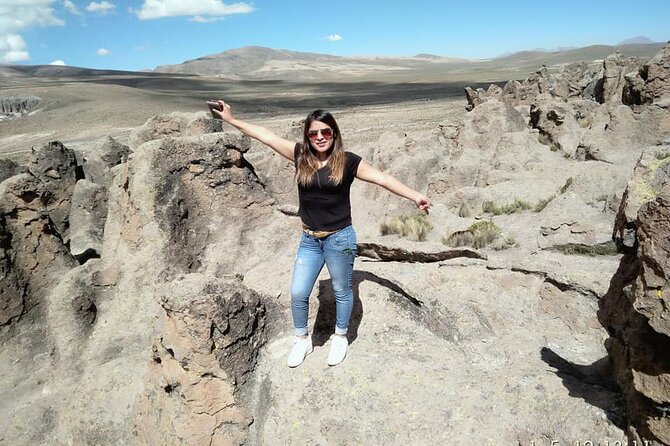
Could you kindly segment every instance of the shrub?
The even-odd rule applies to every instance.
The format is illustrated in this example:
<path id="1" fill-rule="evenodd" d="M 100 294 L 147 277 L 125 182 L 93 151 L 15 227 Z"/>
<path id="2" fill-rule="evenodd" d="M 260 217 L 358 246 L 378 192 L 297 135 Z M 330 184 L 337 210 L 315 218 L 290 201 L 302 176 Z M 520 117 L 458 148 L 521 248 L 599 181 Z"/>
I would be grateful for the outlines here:
<path id="1" fill-rule="evenodd" d="M 656 152 L 655 157 L 656 155 L 657 160 L 663 160 L 670 157 L 670 152 L 666 151 L 658 151 L 660 152 Z"/>
<path id="2" fill-rule="evenodd" d="M 496 206 L 492 201 L 485 201 L 482 206 L 483 212 L 488 213 L 492 213 L 493 215 L 510 214 L 518 213 L 527 210 L 533 209 L 533 206 L 527 202 L 519 199 L 515 199 L 514 203 L 507 204 L 500 207 Z"/>
<path id="3" fill-rule="evenodd" d="M 472 246 L 474 242 L 474 238 L 472 233 L 466 230 L 467 231 L 459 231 L 452 234 L 448 237 L 444 236 L 442 238 L 442 243 L 446 245 L 451 247 Z"/>
<path id="4" fill-rule="evenodd" d="M 415 241 L 422 241 L 426 240 L 427 236 L 433 228 L 432 223 L 427 219 L 426 214 L 420 213 L 409 215 L 404 215 L 391 218 L 388 223 L 383 223 L 380 229 L 382 235 L 392 234 L 397 234 Z"/>
<path id="5" fill-rule="evenodd" d="M 460 207 L 459 210 L 459 217 L 465 218 L 469 218 L 471 216 L 471 212 L 469 207 L 467 203 L 463 202 Z"/>
<path id="6" fill-rule="evenodd" d="M 550 198 L 540 200 L 534 207 L 533 210 L 535 212 L 541 212 L 548 204 L 550 202 L 555 198 L 555 194 L 549 197 Z"/>
<path id="7" fill-rule="evenodd" d="M 451 247 L 472 246 L 478 249 L 485 247 L 497 239 L 501 234 L 500 228 L 491 221 L 480 221 L 473 224 L 465 231 L 459 231 L 452 234 L 448 237 L 442 237 L 442 243 Z"/>
<path id="8" fill-rule="evenodd" d="M 480 221 L 471 225 L 467 230 L 473 234 L 473 246 L 476 248 L 483 248 L 492 242 L 500 236 L 501 232 L 500 228 L 491 221 Z"/>
<path id="9" fill-rule="evenodd" d="M 564 194 L 567 190 L 572 184 L 574 180 L 573 181 L 573 177 L 569 177 L 566 181 L 564 185 L 562 186 L 560 190 L 560 194 Z"/>
<path id="10" fill-rule="evenodd" d="M 492 247 L 495 250 L 504 250 L 509 249 L 517 245 L 516 239 L 512 236 L 507 236 L 504 240 L 493 244 Z"/>

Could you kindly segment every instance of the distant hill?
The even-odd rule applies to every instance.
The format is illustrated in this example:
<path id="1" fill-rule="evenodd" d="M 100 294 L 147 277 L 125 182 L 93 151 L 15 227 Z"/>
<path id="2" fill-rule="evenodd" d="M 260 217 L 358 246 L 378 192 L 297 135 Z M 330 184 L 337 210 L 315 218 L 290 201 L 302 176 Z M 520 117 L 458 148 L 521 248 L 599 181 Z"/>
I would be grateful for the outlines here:
<path id="1" fill-rule="evenodd" d="M 543 50 L 524 51 L 489 60 L 471 60 L 445 57 L 423 53 L 410 57 L 346 57 L 312 53 L 307 53 L 253 46 L 240 48 L 187 61 L 181 64 L 159 66 L 153 71 L 164 73 L 192 74 L 218 77 L 233 80 L 262 80 L 325 81 L 382 79 L 387 80 L 435 79 L 448 73 L 464 73 L 473 69 L 483 72 L 490 68 L 493 72 L 505 69 L 509 74 L 530 72 L 545 64 L 550 67 L 578 61 L 590 61 L 603 59 L 608 55 L 618 51 L 627 56 L 650 58 L 663 47 L 663 43 L 634 43 L 614 46 L 598 45 L 547 52 Z"/>
<path id="2" fill-rule="evenodd" d="M 618 44 L 618 45 L 639 44 L 648 44 L 657 43 L 645 36 L 635 36 L 637 37 L 630 38 L 623 41 Z"/>
<path id="3" fill-rule="evenodd" d="M 337 79 L 343 76 L 364 76 L 371 73 L 386 73 L 416 69 L 427 63 L 437 62 L 441 63 L 464 62 L 465 59 L 441 57 L 429 54 L 420 54 L 413 57 L 345 57 L 322 54 L 309 53 L 253 46 L 248 46 L 187 61 L 181 64 L 160 66 L 153 71 L 167 73 L 188 73 L 201 75 L 222 77 L 230 79 L 281 79 L 302 80 Z"/>

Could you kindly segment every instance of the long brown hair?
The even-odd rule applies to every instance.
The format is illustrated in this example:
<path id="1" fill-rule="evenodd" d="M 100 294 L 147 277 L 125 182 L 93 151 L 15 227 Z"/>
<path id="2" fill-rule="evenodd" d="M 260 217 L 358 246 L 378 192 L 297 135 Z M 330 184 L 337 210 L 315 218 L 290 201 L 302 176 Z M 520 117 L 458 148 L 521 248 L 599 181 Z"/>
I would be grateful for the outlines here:
<path id="1" fill-rule="evenodd" d="M 344 171 L 345 155 L 342 139 L 339 128 L 334 118 L 329 112 L 322 110 L 315 110 L 309 114 L 305 120 L 303 135 L 303 142 L 300 148 L 296 162 L 296 172 L 295 177 L 298 184 L 302 186 L 310 186 L 314 180 L 315 174 L 319 168 L 319 161 L 314 152 L 307 134 L 313 121 L 318 121 L 324 123 L 333 129 L 333 143 L 330 150 L 330 155 L 328 163 L 330 170 L 330 174 L 329 178 L 337 185 L 341 183 Z"/>

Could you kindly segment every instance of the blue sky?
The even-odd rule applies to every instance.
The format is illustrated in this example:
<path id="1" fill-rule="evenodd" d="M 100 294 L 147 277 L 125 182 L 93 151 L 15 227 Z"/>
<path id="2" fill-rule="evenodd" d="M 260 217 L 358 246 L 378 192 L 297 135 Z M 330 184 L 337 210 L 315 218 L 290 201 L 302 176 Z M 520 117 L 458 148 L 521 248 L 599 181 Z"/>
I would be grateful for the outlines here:
<path id="1" fill-rule="evenodd" d="M 525 49 L 587 46 L 593 44 L 615 44 L 634 36 L 645 36 L 655 41 L 670 41 L 670 0 L 619 0 L 507 1 L 347 0 L 324 2 L 296 0 L 258 0 L 246 2 L 206 0 L 0 0 L 0 63 L 37 65 L 53 63 L 84 67 L 131 70 L 152 69 L 159 65 L 179 63 L 199 57 L 249 45 L 349 56 L 379 55 L 406 56 L 422 53 L 480 59 Z"/>

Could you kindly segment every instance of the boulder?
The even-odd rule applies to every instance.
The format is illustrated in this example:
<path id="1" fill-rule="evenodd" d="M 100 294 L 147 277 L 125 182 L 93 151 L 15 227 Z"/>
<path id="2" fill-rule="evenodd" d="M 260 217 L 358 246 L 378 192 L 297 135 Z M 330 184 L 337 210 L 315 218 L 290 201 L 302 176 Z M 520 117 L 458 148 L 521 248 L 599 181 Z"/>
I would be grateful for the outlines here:
<path id="1" fill-rule="evenodd" d="M 65 243 L 69 242 L 69 217 L 71 198 L 76 181 L 80 175 L 78 166 L 74 152 L 66 147 L 60 141 L 52 142 L 33 152 L 32 158 L 27 167 L 30 174 L 43 183 L 45 190 L 45 206 L 56 233 Z"/>
<path id="2" fill-rule="evenodd" d="M 663 49 L 637 71 L 637 73 L 630 73 L 626 78 L 626 85 L 623 92 L 624 102 L 629 105 L 649 104 L 653 103 L 665 108 L 670 107 L 670 62 L 670 42 Z"/>
<path id="3" fill-rule="evenodd" d="M 97 142 L 89 149 L 85 151 L 76 151 L 77 160 L 83 171 L 84 178 L 92 182 L 108 188 L 111 182 L 111 168 L 121 163 L 126 162 L 130 151 L 129 147 L 120 143 L 108 135 L 107 137 Z"/>
<path id="4" fill-rule="evenodd" d="M 613 229 L 613 238 L 620 247 L 630 249 L 634 248 L 637 241 L 636 233 L 638 224 L 637 219 L 638 213 L 642 206 L 655 200 L 665 184 L 670 183 L 670 156 L 665 157 L 666 153 L 663 149 L 664 146 L 653 146 L 646 149 L 640 157 L 634 169 L 632 177 L 629 181 L 623 195 Z"/>
<path id="5" fill-rule="evenodd" d="M 211 115 L 205 112 L 189 113 L 173 112 L 173 113 L 162 115 L 157 115 L 149 119 L 144 125 L 133 130 L 130 135 L 130 147 L 133 151 L 142 144 L 149 141 L 164 138 L 168 136 L 193 136 L 222 131 L 222 121 L 212 118 Z"/>
<path id="6" fill-rule="evenodd" d="M 653 192 L 655 196 L 640 207 L 637 215 L 636 248 L 625 255 L 607 293 L 600 303 L 599 318 L 610 334 L 606 344 L 613 366 L 614 376 L 623 393 L 627 413 L 629 439 L 642 444 L 670 444 L 670 419 L 667 415 L 667 409 L 670 405 L 670 362 L 667 352 L 670 347 L 670 315 L 668 309 L 670 290 L 667 279 L 670 269 L 670 183 L 666 182 Z M 622 205 L 622 213 L 626 208 Z"/>

